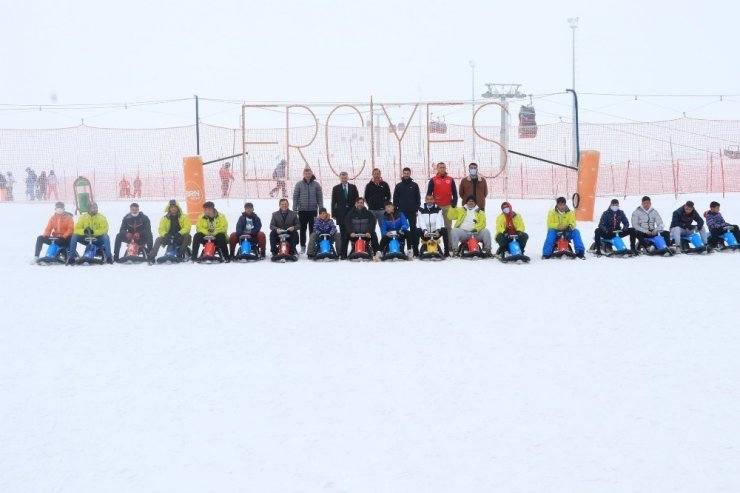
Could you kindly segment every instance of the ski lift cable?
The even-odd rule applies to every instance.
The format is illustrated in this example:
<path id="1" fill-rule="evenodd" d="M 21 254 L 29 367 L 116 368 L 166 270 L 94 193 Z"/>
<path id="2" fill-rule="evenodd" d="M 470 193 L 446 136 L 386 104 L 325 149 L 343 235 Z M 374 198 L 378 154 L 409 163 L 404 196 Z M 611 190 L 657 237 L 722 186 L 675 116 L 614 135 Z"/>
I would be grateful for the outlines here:
<path id="1" fill-rule="evenodd" d="M 637 123 L 652 126 L 664 130 L 711 139 L 714 139 L 720 141 L 736 143 L 736 141 L 716 137 L 687 130 L 668 127 L 655 122 L 648 122 L 637 120 L 622 116 L 596 110 L 588 108 L 580 107 L 581 111 L 589 112 L 624 120 L 630 123 Z M 553 104 L 571 107 L 568 104 L 555 101 L 552 101 Z M 600 123 L 600 125 L 613 125 L 615 124 L 604 123 Z"/>

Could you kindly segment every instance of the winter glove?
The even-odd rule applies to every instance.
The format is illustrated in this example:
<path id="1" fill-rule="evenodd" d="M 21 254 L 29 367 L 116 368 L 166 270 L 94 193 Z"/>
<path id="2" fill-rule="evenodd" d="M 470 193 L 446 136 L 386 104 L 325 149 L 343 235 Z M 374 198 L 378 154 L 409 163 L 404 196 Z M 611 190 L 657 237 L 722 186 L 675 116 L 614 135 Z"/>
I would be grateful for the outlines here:
<path id="1" fill-rule="evenodd" d="M 209 224 L 207 231 L 212 234 L 215 230 L 214 226 L 211 224 L 210 226 Z"/>
<path id="2" fill-rule="evenodd" d="M 423 235 L 425 238 L 429 238 L 430 236 L 430 234 L 428 230 L 424 230 Z"/>
<path id="3" fill-rule="evenodd" d="M 132 233 L 128 232 L 127 232 L 125 237 L 126 237 L 127 242 L 130 242 L 133 236 Z"/>
<path id="4" fill-rule="evenodd" d="M 89 236 L 93 234 L 93 232 L 92 228 L 88 227 L 84 229 L 84 234 L 88 236 Z"/>
<path id="5" fill-rule="evenodd" d="M 136 232 L 137 233 L 134 233 L 133 237 L 135 240 L 139 240 L 140 238 L 140 233 Z"/>

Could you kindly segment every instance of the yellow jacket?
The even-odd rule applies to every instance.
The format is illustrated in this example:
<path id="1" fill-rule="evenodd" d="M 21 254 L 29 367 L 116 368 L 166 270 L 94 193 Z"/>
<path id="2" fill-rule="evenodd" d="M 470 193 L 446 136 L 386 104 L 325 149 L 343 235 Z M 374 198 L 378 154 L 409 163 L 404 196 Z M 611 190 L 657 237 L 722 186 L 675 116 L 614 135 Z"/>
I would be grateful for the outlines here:
<path id="1" fill-rule="evenodd" d="M 228 223 L 226 217 L 216 211 L 215 218 L 209 218 L 204 215 L 199 218 L 196 224 L 196 233 L 201 233 L 204 235 L 216 235 L 220 233 L 228 236 Z M 208 230 L 212 224 L 213 231 Z"/>
<path id="2" fill-rule="evenodd" d="M 85 229 L 90 228 L 92 231 L 92 236 L 96 236 L 96 237 L 104 235 L 108 233 L 109 227 L 107 220 L 102 214 L 98 213 L 92 216 L 88 213 L 84 213 L 77 222 L 74 229 L 74 234 L 80 236 L 85 236 Z"/>
<path id="3" fill-rule="evenodd" d="M 496 230 L 497 234 L 505 233 L 506 227 L 506 223 L 505 214 L 502 213 L 497 217 L 496 222 Z M 514 212 L 513 220 L 513 224 L 515 228 L 518 232 L 525 232 L 525 226 L 522 218 L 520 214 Z"/>
<path id="4" fill-rule="evenodd" d="M 467 213 L 466 208 L 464 207 L 450 207 L 447 212 L 447 218 L 455 222 L 453 227 L 458 228 L 463 222 Z M 483 230 L 486 226 L 486 219 L 485 212 L 476 206 L 474 214 L 475 224 L 474 231 L 479 232 Z"/>
<path id="5" fill-rule="evenodd" d="M 180 227 L 179 232 L 180 235 L 184 235 L 190 233 L 191 225 L 189 219 L 180 206 L 179 203 L 176 203 L 179 213 L 178 219 Z M 159 237 L 164 237 L 168 233 L 170 228 L 169 207 L 169 202 L 165 207 L 165 215 L 160 220 L 158 231 Z"/>
<path id="6" fill-rule="evenodd" d="M 547 225 L 548 229 L 566 229 L 569 225 L 572 229 L 576 229 L 576 221 L 575 212 L 567 208 L 564 213 L 560 213 L 555 207 L 549 211 L 547 219 Z"/>

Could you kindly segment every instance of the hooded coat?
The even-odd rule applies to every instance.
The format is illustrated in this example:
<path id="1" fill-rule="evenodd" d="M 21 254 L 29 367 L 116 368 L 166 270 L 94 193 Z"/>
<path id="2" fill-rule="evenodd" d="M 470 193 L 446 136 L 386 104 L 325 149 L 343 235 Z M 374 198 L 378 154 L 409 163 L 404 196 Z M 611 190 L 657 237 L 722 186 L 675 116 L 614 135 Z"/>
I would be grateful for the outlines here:
<path id="1" fill-rule="evenodd" d="M 189 234 L 191 228 L 191 224 L 189 219 L 183 212 L 178 202 L 174 203 L 178 210 L 177 215 L 173 218 L 177 218 L 177 223 L 179 226 L 178 234 L 182 235 Z M 160 237 L 165 237 L 170 231 L 172 223 L 169 213 L 169 204 L 166 205 L 164 210 L 165 214 L 160 220 L 158 228 L 158 233 Z"/>

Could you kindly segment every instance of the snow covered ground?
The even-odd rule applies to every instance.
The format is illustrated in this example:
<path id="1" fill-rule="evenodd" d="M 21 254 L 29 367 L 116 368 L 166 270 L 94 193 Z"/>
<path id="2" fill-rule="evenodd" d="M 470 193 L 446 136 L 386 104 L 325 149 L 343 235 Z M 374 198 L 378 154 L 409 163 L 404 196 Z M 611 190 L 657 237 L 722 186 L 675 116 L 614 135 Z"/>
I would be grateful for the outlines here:
<path id="1" fill-rule="evenodd" d="M 740 332 L 734 310 L 740 254 L 575 261 L 540 261 L 546 212 L 552 201 L 513 201 L 514 209 L 523 214 L 530 234 L 530 265 L 503 265 L 495 260 L 391 263 L 311 263 L 303 259 L 294 264 L 50 267 L 29 266 L 34 242 L 52 211 L 51 204 L 0 204 L 5 239 L 0 245 L 3 322 L 0 331 L 0 490 L 4 493 L 53 492 L 539 492 L 740 492 Z M 740 222 L 740 197 L 692 197 L 703 212 L 711 199 L 719 199 L 726 219 Z M 99 208 L 116 228 L 127 209 L 126 203 L 102 203 Z M 664 221 L 687 197 L 654 197 Z M 216 203 L 233 227 L 243 204 L 234 200 Z M 143 210 L 157 223 L 164 203 L 143 203 Z M 256 210 L 266 222 L 276 202 L 260 201 Z M 638 203 L 638 197 L 621 201 L 629 216 Z M 589 241 L 594 224 L 580 225 Z M 489 202 L 489 210 L 498 212 L 498 199 Z"/>

